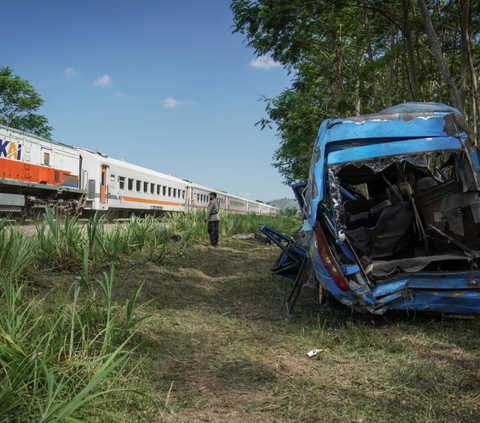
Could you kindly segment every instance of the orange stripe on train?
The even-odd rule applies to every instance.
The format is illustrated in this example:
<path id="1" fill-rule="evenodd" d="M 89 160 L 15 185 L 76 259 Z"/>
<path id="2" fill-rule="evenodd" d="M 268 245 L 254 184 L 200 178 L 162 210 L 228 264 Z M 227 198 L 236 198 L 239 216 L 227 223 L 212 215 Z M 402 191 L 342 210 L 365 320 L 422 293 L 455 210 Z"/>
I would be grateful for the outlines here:
<path id="1" fill-rule="evenodd" d="M 180 203 L 163 201 L 146 199 L 131 197 L 124 196 L 120 197 L 125 201 L 134 202 L 145 203 L 154 204 L 165 205 L 178 206 L 182 205 Z"/>
<path id="2" fill-rule="evenodd" d="M 8 159 L 0 158 L 0 177 L 8 179 L 19 180 L 27 182 L 38 183 L 59 186 L 65 183 L 72 185 L 77 185 L 78 177 L 74 175 L 71 175 L 71 172 L 63 170 L 16 161 Z M 56 172 L 58 172 L 57 182 L 55 176 Z"/>

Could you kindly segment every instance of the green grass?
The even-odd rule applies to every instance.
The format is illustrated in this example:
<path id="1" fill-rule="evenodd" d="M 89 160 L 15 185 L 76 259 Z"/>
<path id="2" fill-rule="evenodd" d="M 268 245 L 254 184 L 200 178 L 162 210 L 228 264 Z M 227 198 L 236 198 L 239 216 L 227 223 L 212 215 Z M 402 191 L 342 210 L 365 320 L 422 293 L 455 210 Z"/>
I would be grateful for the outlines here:
<path id="1" fill-rule="evenodd" d="M 142 285 L 136 277 L 131 278 L 135 287 L 125 295 L 116 296 L 113 263 L 133 269 L 146 263 L 156 265 L 185 259 L 188 246 L 205 238 L 206 230 L 203 213 L 184 216 L 168 214 L 162 222 L 149 217 L 144 219 L 134 217 L 121 224 L 107 228 L 105 220 L 96 217 L 81 223 L 75 218 L 58 219 L 54 211 L 47 209 L 42 222 L 37 222 L 37 230 L 32 236 L 24 236 L 21 228 L 7 225 L 7 220 L 0 220 L 0 422 L 73 422 L 86 421 L 109 422 L 141 420 L 147 421 L 170 410 L 169 399 L 159 398 L 146 379 L 144 363 L 151 336 L 138 329 L 150 315 L 144 310 L 155 298 L 147 298 L 140 304 Z M 257 230 L 262 223 L 259 217 L 236 217 L 222 216 L 230 226 L 223 233 L 233 233 L 240 229 Z M 170 242 L 173 233 L 180 233 L 182 240 L 177 243 Z M 293 225 L 285 219 L 274 223 Z M 100 269 L 111 266 L 110 271 L 102 273 Z"/>
<path id="2" fill-rule="evenodd" d="M 171 216 L 163 222 L 134 220 L 107 230 L 100 221 L 80 231 L 80 242 L 87 246 L 72 266 L 57 260 L 41 271 L 30 275 L 28 269 L 38 265 L 35 258 L 11 267 L 7 262 L 24 245 L 17 240 L 4 249 L 6 258 L 0 302 L 0 378 L 1 394 L 0 421 L 63 421 L 66 411 L 74 418 L 95 422 L 186 422 L 205 421 L 258 422 L 479 422 L 478 394 L 480 387 L 480 328 L 478 320 L 456 320 L 419 314 L 390 313 L 384 316 L 359 315 L 342 306 L 327 308 L 317 305 L 315 292 L 303 292 L 293 316 L 287 316 L 284 304 L 292 283 L 268 272 L 279 251 L 275 247 L 252 241 L 231 240 L 224 234 L 219 247 L 214 249 L 198 244 L 207 231 L 201 213 L 197 216 Z M 76 251 L 60 232 L 59 237 L 65 251 Z M 305 354 L 316 347 L 326 350 L 311 360 Z M 181 233 L 181 243 L 170 243 L 171 233 Z M 98 271 L 109 267 L 115 261 L 115 275 Z M 294 222 L 277 229 L 288 233 L 298 222 Z M 236 222 L 242 233 L 251 232 L 244 222 Z M 225 234 L 231 233 L 225 217 Z M 71 411 L 68 404 L 79 405 Z"/>
<path id="3" fill-rule="evenodd" d="M 136 392 L 135 386 L 129 378 L 136 366 L 131 360 L 134 350 L 133 344 L 136 334 L 135 326 L 147 316 L 136 316 L 138 309 L 145 306 L 136 304 L 141 287 L 136 290 L 122 307 L 112 304 L 114 277 L 113 267 L 111 273 L 96 281 L 103 295 L 98 296 L 94 289 L 83 291 L 81 286 L 73 282 L 66 291 L 62 285 L 56 288 L 53 300 L 47 301 L 36 296 L 27 295 L 27 285 L 8 278 L 1 278 L 0 326 L 0 422 L 79 422 L 78 416 L 84 417 L 82 410 L 87 405 L 90 410 L 97 410 L 116 398 L 125 400 Z M 117 408 L 122 411 L 123 405 Z"/>

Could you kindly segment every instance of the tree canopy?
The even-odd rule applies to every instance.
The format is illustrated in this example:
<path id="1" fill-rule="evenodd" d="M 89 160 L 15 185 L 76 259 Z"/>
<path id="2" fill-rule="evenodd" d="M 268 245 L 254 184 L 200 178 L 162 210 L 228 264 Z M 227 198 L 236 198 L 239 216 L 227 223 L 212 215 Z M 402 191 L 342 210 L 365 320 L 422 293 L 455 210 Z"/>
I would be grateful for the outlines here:
<path id="1" fill-rule="evenodd" d="M 265 98 L 267 116 L 257 123 L 263 128 L 276 126 L 281 144 L 274 154 L 274 165 L 283 176 L 285 183 L 292 183 L 307 179 L 310 157 L 320 123 L 325 119 L 372 113 L 405 101 L 428 101 L 443 102 L 461 109 L 478 140 L 480 133 L 480 115 L 477 80 L 480 52 L 480 3 L 469 0 L 399 0 L 232 0 L 231 7 L 234 18 L 234 32 L 241 33 L 257 55 L 269 55 L 293 74 L 292 86 L 273 98 Z"/>
<path id="2" fill-rule="evenodd" d="M 44 101 L 29 82 L 13 75 L 13 71 L 8 67 L 0 67 L 0 124 L 22 130 L 50 139 L 52 128 L 48 124 L 48 120 L 45 116 L 34 113 L 43 105 Z"/>

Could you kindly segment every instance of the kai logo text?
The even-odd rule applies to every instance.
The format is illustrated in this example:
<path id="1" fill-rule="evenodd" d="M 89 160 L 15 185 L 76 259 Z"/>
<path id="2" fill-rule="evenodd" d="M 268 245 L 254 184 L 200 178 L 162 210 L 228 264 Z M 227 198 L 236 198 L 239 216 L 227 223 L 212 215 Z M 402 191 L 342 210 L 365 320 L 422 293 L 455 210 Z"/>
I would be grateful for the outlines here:
<path id="1" fill-rule="evenodd" d="M 5 158 L 17 160 L 21 160 L 21 152 L 22 146 L 23 145 L 19 144 L 18 145 L 14 142 L 0 139 L 0 158 Z"/>

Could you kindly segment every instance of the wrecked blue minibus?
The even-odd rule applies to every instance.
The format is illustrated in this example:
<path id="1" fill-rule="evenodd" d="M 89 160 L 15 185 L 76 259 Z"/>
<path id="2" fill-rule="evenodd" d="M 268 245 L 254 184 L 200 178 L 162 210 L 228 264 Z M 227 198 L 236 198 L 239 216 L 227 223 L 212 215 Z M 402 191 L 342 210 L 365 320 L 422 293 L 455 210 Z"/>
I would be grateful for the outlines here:
<path id="1" fill-rule="evenodd" d="M 474 141 L 461 114 L 455 109 L 440 103 L 404 103 L 375 114 L 323 121 L 313 151 L 308 181 L 293 186 L 303 217 L 303 226 L 290 238 L 267 227 L 260 228 L 283 251 L 271 271 L 295 281 L 286 306 L 291 311 L 303 286 L 318 287 L 321 304 L 335 299 L 356 310 L 382 314 L 388 310 L 399 310 L 465 314 L 477 314 L 480 310 L 480 184 L 479 161 Z"/>

